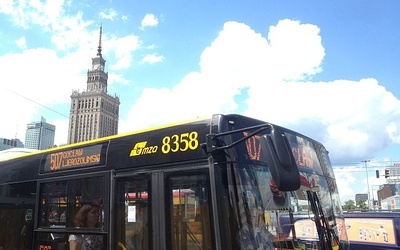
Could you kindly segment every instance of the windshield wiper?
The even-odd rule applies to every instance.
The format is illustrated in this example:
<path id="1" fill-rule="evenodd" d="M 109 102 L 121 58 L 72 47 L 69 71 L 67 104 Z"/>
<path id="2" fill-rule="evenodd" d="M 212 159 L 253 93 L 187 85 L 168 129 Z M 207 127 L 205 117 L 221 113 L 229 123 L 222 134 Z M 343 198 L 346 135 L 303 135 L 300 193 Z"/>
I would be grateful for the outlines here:
<path id="1" fill-rule="evenodd" d="M 319 246 L 321 249 L 334 250 L 332 243 L 339 247 L 337 248 L 334 249 L 341 249 L 340 242 L 338 237 L 335 231 L 328 225 L 328 221 L 323 212 L 321 204 L 319 199 L 317 193 L 311 190 L 307 190 L 307 196 L 311 206 L 312 211 L 314 215 L 314 220 L 319 238 Z"/>

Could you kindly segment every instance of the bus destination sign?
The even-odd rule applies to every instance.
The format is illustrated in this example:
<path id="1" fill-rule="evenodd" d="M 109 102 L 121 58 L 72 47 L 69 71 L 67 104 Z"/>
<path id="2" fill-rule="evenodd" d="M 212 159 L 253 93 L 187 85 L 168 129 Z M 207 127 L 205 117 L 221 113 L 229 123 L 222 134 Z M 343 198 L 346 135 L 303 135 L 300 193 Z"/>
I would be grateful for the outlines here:
<path id="1" fill-rule="evenodd" d="M 100 144 L 66 150 L 58 152 L 50 153 L 44 156 L 42 160 L 41 167 L 41 172 L 49 172 L 60 171 L 75 168 L 92 166 L 99 165 L 104 165 L 106 158 L 106 154 L 105 154 L 108 143 Z"/>

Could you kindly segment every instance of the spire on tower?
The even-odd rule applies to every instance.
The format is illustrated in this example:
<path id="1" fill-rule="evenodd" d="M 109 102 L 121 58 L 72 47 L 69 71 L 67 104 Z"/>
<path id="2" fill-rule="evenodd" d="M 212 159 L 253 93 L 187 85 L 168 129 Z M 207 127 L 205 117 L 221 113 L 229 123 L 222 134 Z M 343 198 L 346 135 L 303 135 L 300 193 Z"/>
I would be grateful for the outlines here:
<path id="1" fill-rule="evenodd" d="M 102 51 L 101 45 L 102 37 L 102 23 L 100 27 L 99 39 L 99 43 L 97 51 L 98 51 L 97 55 L 101 57 L 102 57 L 101 51 Z"/>

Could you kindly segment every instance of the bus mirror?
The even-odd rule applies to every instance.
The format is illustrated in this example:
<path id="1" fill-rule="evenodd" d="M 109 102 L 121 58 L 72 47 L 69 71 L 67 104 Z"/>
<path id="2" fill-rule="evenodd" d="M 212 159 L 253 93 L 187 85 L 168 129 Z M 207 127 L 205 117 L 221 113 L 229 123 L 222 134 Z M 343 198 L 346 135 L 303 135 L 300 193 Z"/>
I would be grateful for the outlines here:
<path id="1" fill-rule="evenodd" d="M 286 137 L 277 129 L 273 128 L 270 134 L 267 134 L 265 138 L 267 143 L 266 156 L 267 163 L 269 167 L 272 177 L 277 186 L 279 190 L 284 191 L 292 191 L 296 190 L 300 188 L 300 174 L 295 160 L 288 141 Z"/>

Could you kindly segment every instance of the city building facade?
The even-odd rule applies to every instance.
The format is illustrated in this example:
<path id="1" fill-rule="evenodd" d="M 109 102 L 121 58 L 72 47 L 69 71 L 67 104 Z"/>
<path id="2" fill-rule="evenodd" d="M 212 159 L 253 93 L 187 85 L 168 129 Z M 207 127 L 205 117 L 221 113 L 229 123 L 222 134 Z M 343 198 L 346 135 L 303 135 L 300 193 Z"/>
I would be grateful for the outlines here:
<path id="1" fill-rule="evenodd" d="M 90 140 L 111 135 L 118 134 L 119 110 L 120 101 L 117 95 L 112 96 L 108 94 L 107 86 L 108 76 L 108 72 L 105 72 L 105 60 L 102 55 L 102 48 L 101 44 L 102 38 L 102 25 L 100 28 L 99 43 L 96 57 L 92 58 L 92 68 L 87 73 L 87 86 L 85 91 L 81 92 L 74 90 L 71 96 L 71 102 L 68 135 L 68 144 Z"/>
<path id="2" fill-rule="evenodd" d="M 359 202 L 364 202 L 368 201 L 368 194 L 362 193 L 358 193 L 360 194 L 356 194 L 355 197 L 356 204 L 361 203 Z"/>
<path id="3" fill-rule="evenodd" d="M 23 148 L 24 146 L 24 144 L 18 139 L 14 139 L 0 138 L 0 151 L 12 148 Z"/>
<path id="4" fill-rule="evenodd" d="M 391 196 L 381 200 L 381 209 L 384 210 L 399 210 L 400 208 L 400 196 L 398 195 L 394 195 L 392 196 Z"/>
<path id="5" fill-rule="evenodd" d="M 377 199 L 379 208 L 383 209 L 382 206 L 382 201 L 396 194 L 397 193 L 396 190 L 397 189 L 396 185 L 392 184 L 383 184 L 385 185 L 381 185 L 379 189 L 377 191 Z"/>
<path id="6" fill-rule="evenodd" d="M 400 163 L 394 163 L 385 167 L 385 173 L 386 183 L 389 184 L 396 184 L 400 183 Z"/>
<path id="7" fill-rule="evenodd" d="M 25 139 L 25 148 L 31 149 L 35 149 L 39 150 L 46 149 L 50 148 L 54 146 L 55 130 L 55 126 L 46 122 L 46 120 L 42 117 L 41 116 L 41 120 L 36 122 L 32 122 L 27 124 L 27 129 Z"/>

